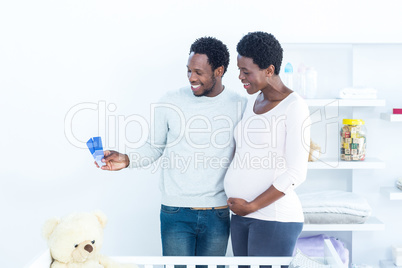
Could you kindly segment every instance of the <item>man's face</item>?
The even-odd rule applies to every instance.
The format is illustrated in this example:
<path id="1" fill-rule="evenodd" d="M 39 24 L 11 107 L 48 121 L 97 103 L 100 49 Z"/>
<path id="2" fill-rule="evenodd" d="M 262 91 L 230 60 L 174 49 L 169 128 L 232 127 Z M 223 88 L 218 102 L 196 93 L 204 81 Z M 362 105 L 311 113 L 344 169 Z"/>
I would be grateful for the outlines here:
<path id="1" fill-rule="evenodd" d="M 208 57 L 204 54 L 195 54 L 192 51 L 188 60 L 187 67 L 188 71 L 187 72 L 188 78 L 191 84 L 191 88 L 195 96 L 209 96 L 213 91 L 215 87 L 216 83 L 216 78 L 213 71 L 211 66 L 208 62 Z"/>

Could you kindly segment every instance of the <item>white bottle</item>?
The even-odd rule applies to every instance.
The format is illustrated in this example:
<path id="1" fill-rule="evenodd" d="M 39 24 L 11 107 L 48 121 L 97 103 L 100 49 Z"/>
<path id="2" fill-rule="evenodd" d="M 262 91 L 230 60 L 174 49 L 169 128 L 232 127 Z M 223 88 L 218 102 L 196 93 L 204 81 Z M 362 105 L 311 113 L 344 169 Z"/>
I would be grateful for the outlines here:
<path id="1" fill-rule="evenodd" d="M 288 62 L 285 66 L 284 73 L 284 83 L 289 89 L 293 89 L 293 66 L 289 63 Z"/>
<path id="2" fill-rule="evenodd" d="M 302 63 L 301 63 L 298 68 L 297 81 L 297 85 L 296 90 L 299 94 L 301 97 L 306 98 L 306 68 L 304 64 Z"/>
<path id="3" fill-rule="evenodd" d="M 305 74 L 306 80 L 306 98 L 315 98 L 317 93 L 317 71 L 312 67 L 307 67 L 306 70 Z"/>

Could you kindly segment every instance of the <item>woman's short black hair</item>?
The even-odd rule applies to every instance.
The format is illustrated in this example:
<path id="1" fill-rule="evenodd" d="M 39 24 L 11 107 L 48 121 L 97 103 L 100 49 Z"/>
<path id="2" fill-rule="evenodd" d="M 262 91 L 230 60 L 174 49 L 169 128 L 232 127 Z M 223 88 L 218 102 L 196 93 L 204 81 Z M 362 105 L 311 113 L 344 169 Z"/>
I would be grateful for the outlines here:
<path id="1" fill-rule="evenodd" d="M 193 51 L 195 53 L 208 55 L 208 62 L 211 66 L 213 71 L 220 66 L 224 67 L 224 75 L 229 65 L 229 59 L 230 55 L 226 45 L 219 40 L 213 37 L 203 37 L 196 40 L 191 46 L 190 51 L 190 55 Z"/>
<path id="2" fill-rule="evenodd" d="M 246 57 L 252 58 L 254 63 L 258 65 L 260 69 L 265 69 L 272 65 L 276 68 L 274 72 L 277 76 L 279 74 L 283 56 L 283 50 L 278 40 L 271 34 L 264 32 L 256 31 L 258 32 L 251 32 L 246 35 L 241 39 L 237 45 L 237 51 L 239 55 Z"/>

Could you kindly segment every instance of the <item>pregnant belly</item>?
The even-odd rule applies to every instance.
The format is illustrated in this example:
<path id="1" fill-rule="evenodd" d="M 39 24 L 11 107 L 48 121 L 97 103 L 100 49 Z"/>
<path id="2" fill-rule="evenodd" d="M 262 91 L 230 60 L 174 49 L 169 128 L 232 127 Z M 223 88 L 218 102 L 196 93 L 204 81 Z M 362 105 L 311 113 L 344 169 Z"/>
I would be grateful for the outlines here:
<path id="1" fill-rule="evenodd" d="M 264 170 L 264 174 L 259 174 L 260 172 L 245 170 L 228 170 L 228 171 L 225 177 L 224 186 L 226 194 L 228 198 L 232 197 L 245 199 L 247 201 L 252 201 L 271 186 L 273 181 L 272 179 L 269 179 L 269 177 L 273 178 L 273 175 L 269 176 L 267 170 Z"/>

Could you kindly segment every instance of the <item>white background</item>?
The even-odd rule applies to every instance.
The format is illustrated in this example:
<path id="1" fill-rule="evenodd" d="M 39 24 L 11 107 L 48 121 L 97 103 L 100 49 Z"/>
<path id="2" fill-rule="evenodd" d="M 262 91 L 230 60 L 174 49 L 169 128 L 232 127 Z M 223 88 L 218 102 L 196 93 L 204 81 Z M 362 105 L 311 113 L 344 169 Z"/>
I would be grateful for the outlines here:
<path id="1" fill-rule="evenodd" d="M 260 30 L 273 33 L 281 43 L 402 43 L 401 1 L 205 1 L 90 1 L 80 0 L 58 1 L 15 1 L 0 1 L 0 164 L 0 238 L 0 267 L 22 267 L 47 248 L 41 236 L 41 228 L 46 219 L 55 216 L 62 216 L 75 211 L 91 211 L 99 208 L 108 216 L 109 222 L 105 232 L 105 243 L 101 253 L 108 255 L 160 255 L 159 213 L 160 195 L 158 188 L 159 173 L 149 169 L 106 172 L 96 169 L 90 153 L 82 144 L 90 137 L 100 135 L 105 138 L 104 147 L 127 151 L 123 144 L 134 143 L 142 138 L 141 124 L 130 122 L 132 114 L 148 118 L 150 104 L 155 101 L 166 91 L 187 85 L 186 66 L 189 48 L 197 37 L 214 36 L 226 43 L 231 53 L 231 62 L 223 83 L 232 90 L 244 91 L 238 80 L 235 45 L 246 32 Z M 378 259 L 391 259 L 390 248 L 391 244 L 402 244 L 402 232 L 396 227 L 402 211 L 400 201 L 391 203 L 377 196 L 369 201 L 387 224 L 386 231 L 373 234 L 361 233 L 355 242 L 362 252 L 356 256 L 356 262 L 378 265 Z M 380 96 L 388 101 L 385 110 L 402 105 L 401 81 L 401 48 L 384 50 L 380 45 L 373 50 L 388 57 L 392 65 L 377 64 L 376 57 L 366 60 L 371 54 L 364 51 L 357 55 L 364 64 L 355 77 L 378 88 L 383 87 Z M 384 122 L 377 123 L 376 127 L 386 129 L 386 132 L 374 132 L 371 138 L 382 142 L 372 150 L 387 160 L 387 169 L 376 173 L 366 183 L 373 182 L 375 186 L 383 184 L 377 180 L 385 180 L 389 186 L 400 173 L 400 125 L 389 126 Z M 378 191 L 370 188 L 361 191 L 372 193 Z M 79 107 L 89 108 L 72 114 Z M 323 79 L 338 79 L 336 75 Z"/>

